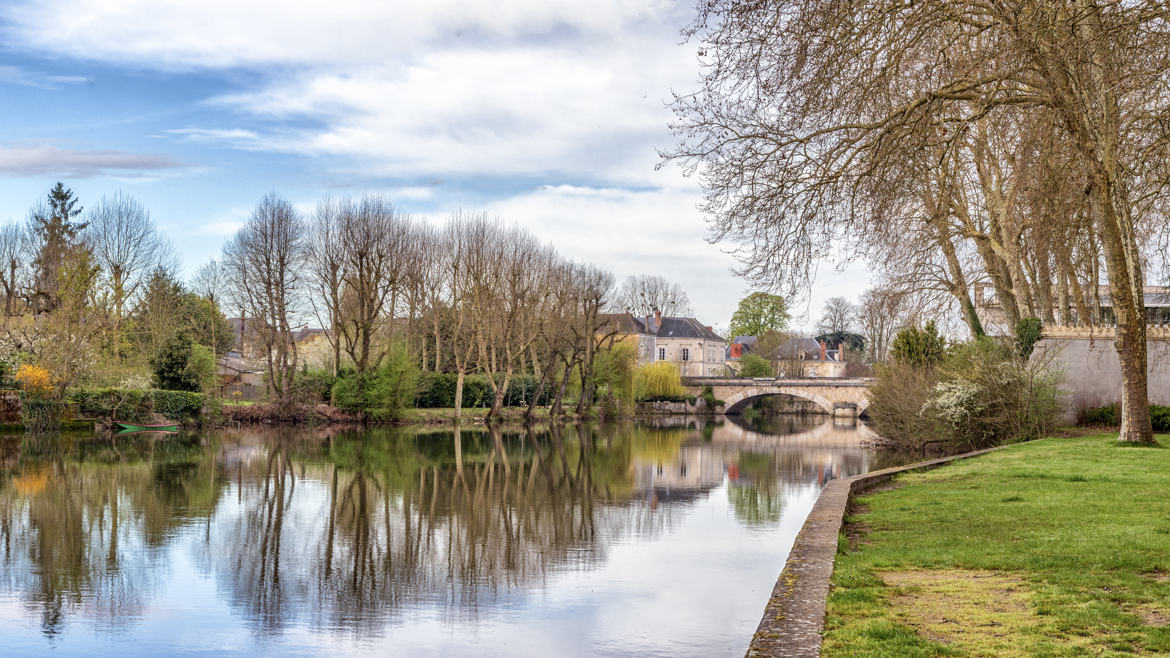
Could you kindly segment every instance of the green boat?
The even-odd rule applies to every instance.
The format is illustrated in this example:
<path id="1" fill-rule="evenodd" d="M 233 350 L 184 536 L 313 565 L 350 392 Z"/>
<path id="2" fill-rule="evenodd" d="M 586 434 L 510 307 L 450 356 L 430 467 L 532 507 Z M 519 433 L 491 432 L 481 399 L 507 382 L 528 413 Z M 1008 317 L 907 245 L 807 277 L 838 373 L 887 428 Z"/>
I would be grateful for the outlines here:
<path id="1" fill-rule="evenodd" d="M 176 424 L 145 424 L 131 423 L 120 421 L 114 421 L 115 425 L 121 428 L 125 431 L 149 431 L 172 432 L 178 432 L 179 426 Z"/>

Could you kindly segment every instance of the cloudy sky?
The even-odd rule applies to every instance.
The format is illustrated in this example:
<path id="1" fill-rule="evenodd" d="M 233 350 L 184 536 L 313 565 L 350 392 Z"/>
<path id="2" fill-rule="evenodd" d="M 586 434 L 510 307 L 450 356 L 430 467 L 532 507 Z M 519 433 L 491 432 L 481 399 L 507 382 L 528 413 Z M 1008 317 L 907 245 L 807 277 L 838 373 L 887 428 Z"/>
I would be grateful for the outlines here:
<path id="1" fill-rule="evenodd" d="M 0 220 L 21 220 L 56 180 L 63 180 L 84 202 L 121 189 L 142 201 L 179 249 L 187 272 L 215 254 L 263 194 L 273 189 L 307 210 L 324 194 L 388 193 L 404 210 L 440 221 L 454 209 L 484 209 L 528 227 L 570 258 L 597 262 L 621 277 L 655 272 L 684 285 L 701 320 L 724 327 L 747 286 L 731 273 L 730 245 L 709 245 L 698 186 L 674 165 L 655 172 L 656 149 L 670 147 L 670 91 L 693 89 L 698 73 L 695 44 L 683 44 L 679 31 L 693 17 L 693 2 L 661 0 L 515 0 L 505 3 L 447 0 L 422 2 L 255 0 L 62 0 L 50 3 L 4 0 L 0 22 Z M 867 282 L 863 266 L 838 274 L 826 263 L 806 304 L 812 324 L 826 296 L 856 296 Z"/>

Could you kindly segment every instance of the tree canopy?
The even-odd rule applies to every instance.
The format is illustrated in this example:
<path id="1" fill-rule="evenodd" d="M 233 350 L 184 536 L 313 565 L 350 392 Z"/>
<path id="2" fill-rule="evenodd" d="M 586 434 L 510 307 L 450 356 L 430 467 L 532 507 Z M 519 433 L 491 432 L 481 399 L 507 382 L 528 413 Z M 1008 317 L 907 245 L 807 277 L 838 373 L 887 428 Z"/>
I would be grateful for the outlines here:
<path id="1" fill-rule="evenodd" d="M 787 330 L 790 318 L 787 301 L 781 296 L 762 292 L 755 292 L 742 299 L 732 316 L 728 333 L 730 337 L 743 336 L 759 336 L 769 331 L 780 332 Z"/>

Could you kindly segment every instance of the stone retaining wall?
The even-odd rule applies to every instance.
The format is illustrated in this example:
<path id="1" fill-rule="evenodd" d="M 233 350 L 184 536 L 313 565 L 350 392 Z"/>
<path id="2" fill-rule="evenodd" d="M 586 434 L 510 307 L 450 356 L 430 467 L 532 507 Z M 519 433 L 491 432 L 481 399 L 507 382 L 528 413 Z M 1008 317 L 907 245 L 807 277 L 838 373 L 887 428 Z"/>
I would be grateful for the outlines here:
<path id="1" fill-rule="evenodd" d="M 22 423 L 22 405 L 19 391 L 13 390 L 0 390 L 0 424 L 13 425 Z"/>
<path id="2" fill-rule="evenodd" d="M 830 481 L 822 491 L 796 539 L 784 568 L 777 581 L 746 655 L 750 657 L 761 656 L 794 656 L 816 658 L 820 653 L 827 600 L 843 518 L 851 496 L 889 481 L 896 475 L 909 471 L 929 469 L 957 460 L 985 454 L 1003 448 L 996 447 Z"/>

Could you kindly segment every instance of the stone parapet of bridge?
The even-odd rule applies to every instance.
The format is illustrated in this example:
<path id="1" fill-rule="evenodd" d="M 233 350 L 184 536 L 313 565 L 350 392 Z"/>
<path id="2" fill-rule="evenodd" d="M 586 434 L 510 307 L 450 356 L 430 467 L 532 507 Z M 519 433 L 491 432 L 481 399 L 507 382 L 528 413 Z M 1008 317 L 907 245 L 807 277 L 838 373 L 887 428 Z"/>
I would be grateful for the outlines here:
<path id="1" fill-rule="evenodd" d="M 786 395 L 811 401 L 827 413 L 835 415 L 857 416 L 869 406 L 868 390 L 873 380 L 869 378 L 846 379 L 826 378 L 821 379 L 795 378 L 776 379 L 768 378 L 683 378 L 683 384 L 691 395 L 700 395 L 704 387 L 710 386 L 715 397 L 724 401 L 723 414 L 734 414 L 756 399 L 776 395 Z"/>

